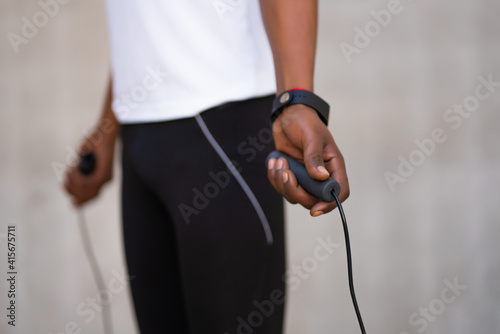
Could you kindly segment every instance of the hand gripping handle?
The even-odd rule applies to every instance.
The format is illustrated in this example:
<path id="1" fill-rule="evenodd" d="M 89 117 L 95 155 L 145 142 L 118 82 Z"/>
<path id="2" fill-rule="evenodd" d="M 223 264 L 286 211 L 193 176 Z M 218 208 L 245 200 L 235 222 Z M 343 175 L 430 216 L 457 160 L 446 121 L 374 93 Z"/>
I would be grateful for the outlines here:
<path id="1" fill-rule="evenodd" d="M 306 169 L 305 165 L 295 160 L 282 152 L 274 151 L 268 155 L 266 162 L 266 166 L 270 158 L 280 159 L 278 158 L 285 158 L 289 164 L 289 168 L 295 175 L 300 186 L 313 195 L 327 202 L 331 202 L 335 201 L 332 191 L 338 196 L 339 196 L 341 188 L 339 183 L 334 179 L 330 177 L 327 181 L 319 181 L 310 177 Z"/>

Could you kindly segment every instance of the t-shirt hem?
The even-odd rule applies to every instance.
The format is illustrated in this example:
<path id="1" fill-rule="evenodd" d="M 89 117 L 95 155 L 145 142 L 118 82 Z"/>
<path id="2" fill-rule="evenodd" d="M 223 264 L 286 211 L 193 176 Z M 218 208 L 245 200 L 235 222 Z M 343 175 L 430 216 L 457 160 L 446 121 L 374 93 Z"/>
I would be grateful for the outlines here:
<path id="1" fill-rule="evenodd" d="M 209 101 L 202 101 L 195 104 L 193 103 L 189 104 L 185 103 L 179 104 L 175 104 L 169 103 L 153 105 L 145 105 L 140 108 L 135 110 L 128 116 L 119 113 L 115 111 L 115 114 L 120 124 L 151 123 L 177 120 L 194 117 L 200 114 L 204 111 L 227 103 L 248 100 L 246 99 L 261 98 L 275 93 L 275 89 L 270 89 L 259 93 L 247 96 L 243 95 L 233 98 L 225 98 Z"/>

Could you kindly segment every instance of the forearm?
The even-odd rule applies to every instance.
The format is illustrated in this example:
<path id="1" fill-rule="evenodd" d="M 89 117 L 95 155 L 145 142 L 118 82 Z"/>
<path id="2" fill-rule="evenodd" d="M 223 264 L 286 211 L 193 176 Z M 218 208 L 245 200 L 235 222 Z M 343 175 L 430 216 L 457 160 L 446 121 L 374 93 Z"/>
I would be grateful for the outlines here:
<path id="1" fill-rule="evenodd" d="M 78 206 L 97 196 L 102 186 L 112 178 L 113 170 L 113 161 L 115 144 L 117 136 L 120 130 L 120 125 L 113 112 L 111 107 L 113 98 L 111 80 L 109 80 L 105 100 L 100 117 L 94 129 L 87 133 L 79 150 L 80 155 L 92 152 L 96 158 L 96 165 L 94 171 L 89 175 L 82 175 L 76 165 L 72 165 L 66 170 L 64 186 L 68 193 L 71 195 L 73 204 Z"/>
<path id="2" fill-rule="evenodd" d="M 114 140 L 119 133 L 120 129 L 120 124 L 117 119 L 112 109 L 113 96 L 112 87 L 112 81 L 111 76 L 108 83 L 104 104 L 102 112 L 100 118 L 98 122 L 98 127 L 102 132 L 106 136 Z"/>
<path id="3" fill-rule="evenodd" d="M 289 89 L 299 87 L 313 91 L 314 66 L 316 49 L 317 29 L 317 11 L 318 7 L 317 0 L 260 0 L 261 11 L 264 23 L 273 54 L 275 67 L 278 94 Z"/>

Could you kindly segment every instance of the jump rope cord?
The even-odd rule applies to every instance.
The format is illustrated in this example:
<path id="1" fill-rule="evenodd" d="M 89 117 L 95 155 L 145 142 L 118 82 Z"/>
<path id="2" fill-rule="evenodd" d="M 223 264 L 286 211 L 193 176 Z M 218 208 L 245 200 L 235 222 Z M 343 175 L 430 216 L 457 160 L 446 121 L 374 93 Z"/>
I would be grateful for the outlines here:
<path id="1" fill-rule="evenodd" d="M 78 219 L 78 223 L 85 253 L 91 267 L 93 276 L 99 291 L 106 291 L 106 288 L 103 277 L 98 265 L 97 259 L 93 250 L 88 231 L 84 214 L 82 209 L 77 211 Z M 109 303 L 102 303 L 102 316 L 104 331 L 105 334 L 113 334 L 112 327 L 111 312 Z"/>
<path id="2" fill-rule="evenodd" d="M 340 201 L 334 191 L 331 191 L 337 204 L 340 215 L 342 221 L 345 240 L 347 260 L 348 273 L 348 277 L 350 293 L 356 314 L 358 321 L 362 334 L 366 334 L 366 333 L 361 315 L 357 302 L 355 294 L 353 279 L 352 268 L 352 264 L 350 244 L 347 222 L 342 205 L 341 205 Z"/>

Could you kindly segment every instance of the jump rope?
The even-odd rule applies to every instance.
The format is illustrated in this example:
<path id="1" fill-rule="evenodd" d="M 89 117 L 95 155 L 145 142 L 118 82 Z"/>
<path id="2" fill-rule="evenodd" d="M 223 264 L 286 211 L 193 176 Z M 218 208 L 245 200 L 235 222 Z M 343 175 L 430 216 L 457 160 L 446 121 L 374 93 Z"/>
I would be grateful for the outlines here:
<path id="1" fill-rule="evenodd" d="M 366 334 L 363 322 L 355 294 L 352 270 L 352 264 L 350 244 L 347 222 L 342 205 L 338 198 L 341 188 L 339 183 L 331 177 L 325 181 L 319 181 L 310 177 L 304 165 L 285 154 L 277 151 L 274 151 L 269 154 L 266 161 L 272 158 L 278 159 L 281 158 L 285 158 L 289 165 L 289 169 L 293 172 L 297 179 L 299 185 L 311 194 L 321 199 L 326 202 L 336 202 L 340 215 L 342 221 L 345 240 L 346 251 L 348 272 L 348 276 L 349 288 L 352 301 L 356 314 L 360 329 L 362 334 Z"/>
<path id="2" fill-rule="evenodd" d="M 83 209 L 81 207 L 77 212 L 79 229 L 85 254 L 90 265 L 93 276 L 99 292 L 106 290 L 104 279 L 101 271 L 94 251 L 91 242 Z M 95 168 L 96 158 L 92 151 L 81 156 L 80 162 L 78 166 L 78 170 L 82 175 L 86 176 L 91 175 Z M 104 332 L 106 334 L 113 334 L 110 303 L 102 303 L 102 312 L 101 310 Z"/>
<path id="3" fill-rule="evenodd" d="M 283 158 L 287 160 L 290 169 L 296 177 L 299 185 L 311 194 L 327 202 L 336 202 L 342 222 L 345 240 L 347 263 L 349 288 L 352 301 L 361 332 L 362 334 L 366 334 L 362 318 L 355 294 L 352 270 L 352 264 L 350 244 L 347 222 L 343 208 L 338 197 L 341 189 L 340 185 L 336 180 L 330 177 L 327 181 L 319 181 L 311 178 L 308 173 L 304 165 L 285 154 L 277 151 L 272 151 L 267 157 L 266 162 L 272 158 L 276 159 Z M 102 273 L 99 268 L 95 254 L 92 247 L 83 210 L 79 208 L 78 213 L 78 217 L 81 237 L 85 252 L 93 273 L 94 279 L 99 291 L 103 291 L 106 289 Z M 96 156 L 91 152 L 82 156 L 78 168 L 81 174 L 86 175 L 90 175 L 95 168 Z M 104 331 L 105 334 L 112 334 L 112 323 L 110 309 L 110 303 L 103 305 L 102 316 Z"/>

